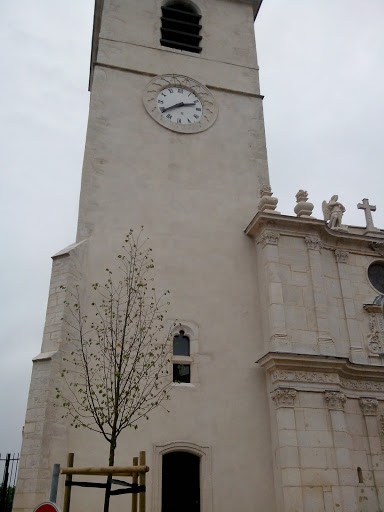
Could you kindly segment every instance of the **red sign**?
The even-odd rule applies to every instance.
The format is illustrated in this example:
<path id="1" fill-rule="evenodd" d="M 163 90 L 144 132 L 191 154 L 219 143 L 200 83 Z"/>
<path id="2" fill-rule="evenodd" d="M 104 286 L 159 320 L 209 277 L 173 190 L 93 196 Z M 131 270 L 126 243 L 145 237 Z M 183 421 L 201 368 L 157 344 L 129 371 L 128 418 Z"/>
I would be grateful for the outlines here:
<path id="1" fill-rule="evenodd" d="M 57 505 L 55 503 L 51 502 L 43 502 L 35 508 L 34 512 L 61 512 L 61 511 Z"/>

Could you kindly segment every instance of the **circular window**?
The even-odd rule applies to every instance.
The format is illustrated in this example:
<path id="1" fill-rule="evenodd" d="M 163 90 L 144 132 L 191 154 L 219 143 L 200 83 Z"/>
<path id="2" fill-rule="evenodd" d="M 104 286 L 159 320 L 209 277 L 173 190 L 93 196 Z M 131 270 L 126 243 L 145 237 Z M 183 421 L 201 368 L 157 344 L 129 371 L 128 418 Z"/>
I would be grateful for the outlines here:
<path id="1" fill-rule="evenodd" d="M 368 271 L 368 277 L 372 286 L 378 290 L 382 294 L 384 294 L 384 262 L 374 262 L 369 266 Z"/>

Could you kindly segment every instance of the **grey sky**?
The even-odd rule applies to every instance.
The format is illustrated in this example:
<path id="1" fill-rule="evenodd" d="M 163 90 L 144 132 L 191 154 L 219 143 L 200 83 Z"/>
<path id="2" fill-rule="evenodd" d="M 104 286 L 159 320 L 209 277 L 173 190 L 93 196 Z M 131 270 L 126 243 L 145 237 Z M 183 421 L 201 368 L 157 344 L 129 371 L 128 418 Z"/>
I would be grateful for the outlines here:
<path id="1" fill-rule="evenodd" d="M 39 353 L 49 284 L 51 264 L 50 256 L 74 241 L 89 97 L 87 90 L 93 9 L 93 0 L 69 0 L 62 2 L 51 0 L 2 0 L 0 7 L 0 60 L 2 72 L 1 97 L 0 154 L 2 181 L 0 206 L 2 223 L 1 286 L 3 300 L 1 310 L 0 408 L 2 419 L 0 426 L 0 451 L 19 450 L 31 369 L 31 358 Z M 321 202 L 336 193 L 347 209 L 344 219 L 347 224 L 362 225 L 365 217 L 355 206 L 365 196 L 379 208 L 373 218 L 379 227 L 384 227 L 383 170 L 384 154 L 383 131 L 384 107 L 384 2 L 380 0 L 321 0 L 264 0 L 256 25 L 257 44 L 265 111 L 266 134 L 272 187 L 282 213 L 292 214 L 297 190 L 304 187 L 315 206 L 314 215 L 321 218 Z"/>

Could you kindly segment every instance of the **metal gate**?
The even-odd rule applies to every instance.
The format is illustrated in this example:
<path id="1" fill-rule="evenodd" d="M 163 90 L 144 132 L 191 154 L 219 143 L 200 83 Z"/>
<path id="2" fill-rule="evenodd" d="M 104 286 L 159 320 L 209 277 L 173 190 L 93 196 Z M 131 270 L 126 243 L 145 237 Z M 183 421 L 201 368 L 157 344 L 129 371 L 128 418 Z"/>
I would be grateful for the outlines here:
<path id="1" fill-rule="evenodd" d="M 19 453 L 8 453 L 2 459 L 2 455 L 0 452 L 0 464 L 5 466 L 4 467 L 2 483 L 0 489 L 0 512 L 11 512 L 12 508 L 16 482 L 19 459 Z"/>

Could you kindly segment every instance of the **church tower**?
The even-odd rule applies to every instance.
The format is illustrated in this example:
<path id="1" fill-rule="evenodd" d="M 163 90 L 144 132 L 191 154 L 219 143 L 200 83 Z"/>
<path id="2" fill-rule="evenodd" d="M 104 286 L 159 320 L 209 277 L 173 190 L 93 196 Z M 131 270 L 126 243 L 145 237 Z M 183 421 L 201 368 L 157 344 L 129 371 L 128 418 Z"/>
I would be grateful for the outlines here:
<path id="1" fill-rule="evenodd" d="M 34 360 L 14 510 L 29 512 L 48 497 L 52 467 L 56 462 L 65 465 L 67 452 L 75 452 L 75 466 L 105 466 L 109 448 L 98 433 L 71 429 L 54 403 L 66 349 L 67 289 L 78 285 L 87 304 L 92 283 L 99 282 L 121 247 L 126 233 L 144 226 L 156 261 L 155 288 L 172 292 L 166 321 L 183 350 L 174 352 L 168 370 L 183 364 L 183 373 L 172 386 L 169 413 L 158 407 L 137 431 L 125 431 L 119 439 L 115 465 L 127 465 L 139 450 L 146 450 L 148 463 L 147 512 L 229 512 L 367 512 L 384 509 L 384 231 L 375 227 L 371 213 L 375 208 L 366 198 L 357 206 L 366 212 L 367 225 L 362 228 L 342 224 L 345 208 L 336 195 L 323 204 L 324 220 L 313 218 L 307 191 L 298 190 L 294 216 L 279 214 L 269 183 L 264 128 L 253 25 L 261 0 L 96 0 L 90 76 L 91 99 L 81 188 L 77 241 L 54 256 L 42 350 Z M 103 491 L 81 492 L 73 489 L 73 506 L 86 512 L 100 510 Z M 127 500 L 116 496 L 112 510 L 127 510 Z M 64 485 L 60 483 L 58 503 L 62 503 Z"/>
<path id="2" fill-rule="evenodd" d="M 181 454 L 177 469 L 182 481 L 193 480 L 198 494 L 185 500 L 183 511 L 202 512 L 250 510 L 255 502 L 261 511 L 275 511 L 268 403 L 263 369 L 254 366 L 261 347 L 259 300 L 252 238 L 244 236 L 244 229 L 253 216 L 262 185 L 269 184 L 263 116 L 253 24 L 262 0 L 96 0 L 90 76 L 90 108 L 83 169 L 76 243 L 55 255 L 42 348 L 34 363 L 15 509 L 30 510 L 46 498 L 53 463 L 65 464 L 67 452 L 75 452 L 75 463 L 88 466 L 105 464 L 108 450 L 99 435 L 70 429 L 53 406 L 62 355 L 66 295 L 60 286 L 72 286 L 76 282 L 85 290 L 103 277 L 104 269 L 117 253 L 127 231 L 143 227 L 149 238 L 156 264 L 156 287 L 172 291 L 167 322 L 178 326 L 173 335 L 187 338 L 191 349 L 183 362 L 189 373 L 182 383 L 174 385 L 168 413 L 159 409 L 136 432 L 126 432 L 119 441 L 116 465 L 123 465 L 139 450 L 145 450 L 151 470 L 148 479 L 148 511 L 166 512 L 164 470 L 167 454 Z M 81 504 L 83 510 L 97 510 L 101 494 L 91 492 Z"/>

